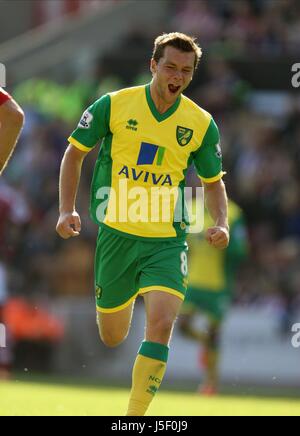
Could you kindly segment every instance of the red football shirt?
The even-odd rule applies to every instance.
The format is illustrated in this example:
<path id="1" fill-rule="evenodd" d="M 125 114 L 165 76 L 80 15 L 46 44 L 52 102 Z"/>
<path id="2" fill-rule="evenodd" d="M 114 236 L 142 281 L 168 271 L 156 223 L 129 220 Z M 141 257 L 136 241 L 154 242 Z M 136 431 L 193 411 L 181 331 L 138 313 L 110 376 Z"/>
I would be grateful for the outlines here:
<path id="1" fill-rule="evenodd" d="M 0 89 L 0 105 L 1 105 L 10 99 L 11 97 L 8 93 L 1 88 Z"/>

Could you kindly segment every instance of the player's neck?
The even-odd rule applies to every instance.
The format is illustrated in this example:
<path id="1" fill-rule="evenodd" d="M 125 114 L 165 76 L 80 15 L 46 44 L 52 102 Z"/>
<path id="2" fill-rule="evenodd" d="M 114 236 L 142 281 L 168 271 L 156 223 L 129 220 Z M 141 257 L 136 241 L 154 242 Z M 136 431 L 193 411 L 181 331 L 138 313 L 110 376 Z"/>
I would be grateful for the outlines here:
<path id="1" fill-rule="evenodd" d="M 156 108 L 159 113 L 162 114 L 168 111 L 169 108 L 173 106 L 175 102 L 169 103 L 167 102 L 160 96 L 156 86 L 154 82 L 152 81 L 150 85 L 150 89 L 151 97 Z"/>

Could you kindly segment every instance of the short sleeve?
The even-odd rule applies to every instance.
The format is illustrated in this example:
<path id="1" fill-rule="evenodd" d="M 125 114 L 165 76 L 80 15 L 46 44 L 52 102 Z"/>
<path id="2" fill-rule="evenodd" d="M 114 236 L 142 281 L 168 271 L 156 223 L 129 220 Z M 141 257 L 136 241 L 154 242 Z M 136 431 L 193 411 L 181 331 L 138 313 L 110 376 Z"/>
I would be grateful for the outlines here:
<path id="1" fill-rule="evenodd" d="M 89 152 L 92 148 L 96 146 L 99 141 L 107 135 L 110 131 L 109 124 L 110 126 L 110 96 L 107 94 L 102 97 L 85 110 L 76 129 L 72 133 L 68 139 L 70 143 L 82 151 Z"/>
<path id="2" fill-rule="evenodd" d="M 193 154 L 193 160 L 198 174 L 203 181 L 207 183 L 211 183 L 221 179 L 224 174 L 222 170 L 222 154 L 220 144 L 220 137 L 218 128 L 216 124 L 212 118 L 211 121 L 204 137 L 202 143 L 198 149 Z"/>

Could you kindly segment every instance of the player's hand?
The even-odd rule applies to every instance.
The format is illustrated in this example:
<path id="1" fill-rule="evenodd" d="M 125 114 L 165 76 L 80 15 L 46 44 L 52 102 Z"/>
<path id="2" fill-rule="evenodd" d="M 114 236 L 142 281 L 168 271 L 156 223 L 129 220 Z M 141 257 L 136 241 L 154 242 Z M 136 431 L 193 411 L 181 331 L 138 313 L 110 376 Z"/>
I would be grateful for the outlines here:
<path id="1" fill-rule="evenodd" d="M 214 227 L 208 228 L 206 232 L 206 239 L 209 244 L 216 248 L 220 249 L 224 249 L 228 247 L 229 241 L 230 240 L 229 229 L 226 227 L 216 226 Z"/>
<path id="2" fill-rule="evenodd" d="M 81 222 L 80 217 L 76 211 L 75 211 L 71 213 L 64 213 L 59 216 L 58 222 L 56 228 L 57 233 L 64 239 L 69 239 L 67 238 L 79 236 L 81 229 Z"/>

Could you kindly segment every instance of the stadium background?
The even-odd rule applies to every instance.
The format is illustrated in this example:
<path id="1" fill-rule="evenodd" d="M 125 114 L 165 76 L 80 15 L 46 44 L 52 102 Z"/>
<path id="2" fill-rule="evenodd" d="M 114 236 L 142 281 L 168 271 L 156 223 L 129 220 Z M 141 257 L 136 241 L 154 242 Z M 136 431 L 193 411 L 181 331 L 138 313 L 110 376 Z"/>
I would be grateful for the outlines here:
<path id="1" fill-rule="evenodd" d="M 83 221 L 82 237 L 67 242 L 60 240 L 55 232 L 58 209 L 58 176 L 60 162 L 66 146 L 66 139 L 77 123 L 83 108 L 104 93 L 125 86 L 140 84 L 151 79 L 148 66 L 154 37 L 159 33 L 177 30 L 196 35 L 205 54 L 187 95 L 213 114 L 220 127 L 228 193 L 244 210 L 249 231 L 251 254 L 240 272 L 234 293 L 234 305 L 225 324 L 222 339 L 223 356 L 221 366 L 223 384 L 236 389 L 246 386 L 271 386 L 279 390 L 289 386 L 300 386 L 299 348 L 292 347 L 292 325 L 300 320 L 300 127 L 299 123 L 300 107 L 299 91 L 292 87 L 292 65 L 300 60 L 300 6 L 296 0 L 131 1 L 123 0 L 64 0 L 58 1 L 0 0 L 0 62 L 7 67 L 7 88 L 26 111 L 26 125 L 14 156 L 0 183 L 0 289 L 13 299 L 9 315 L 15 342 L 15 370 L 31 374 L 43 372 L 83 378 L 92 377 L 114 383 L 130 383 L 131 365 L 143 332 L 143 307 L 137 304 L 131 333 L 125 344 L 112 351 L 99 344 L 95 323 L 92 276 L 94 243 L 97 230 L 87 216 L 89 188 L 95 156 L 93 151 L 84 164 L 78 200 L 78 209 Z M 166 384 L 195 388 L 198 382 L 197 353 L 195 344 L 183 338 L 175 331 Z M 22 315 L 22 322 L 12 315 L 17 308 Z"/>

